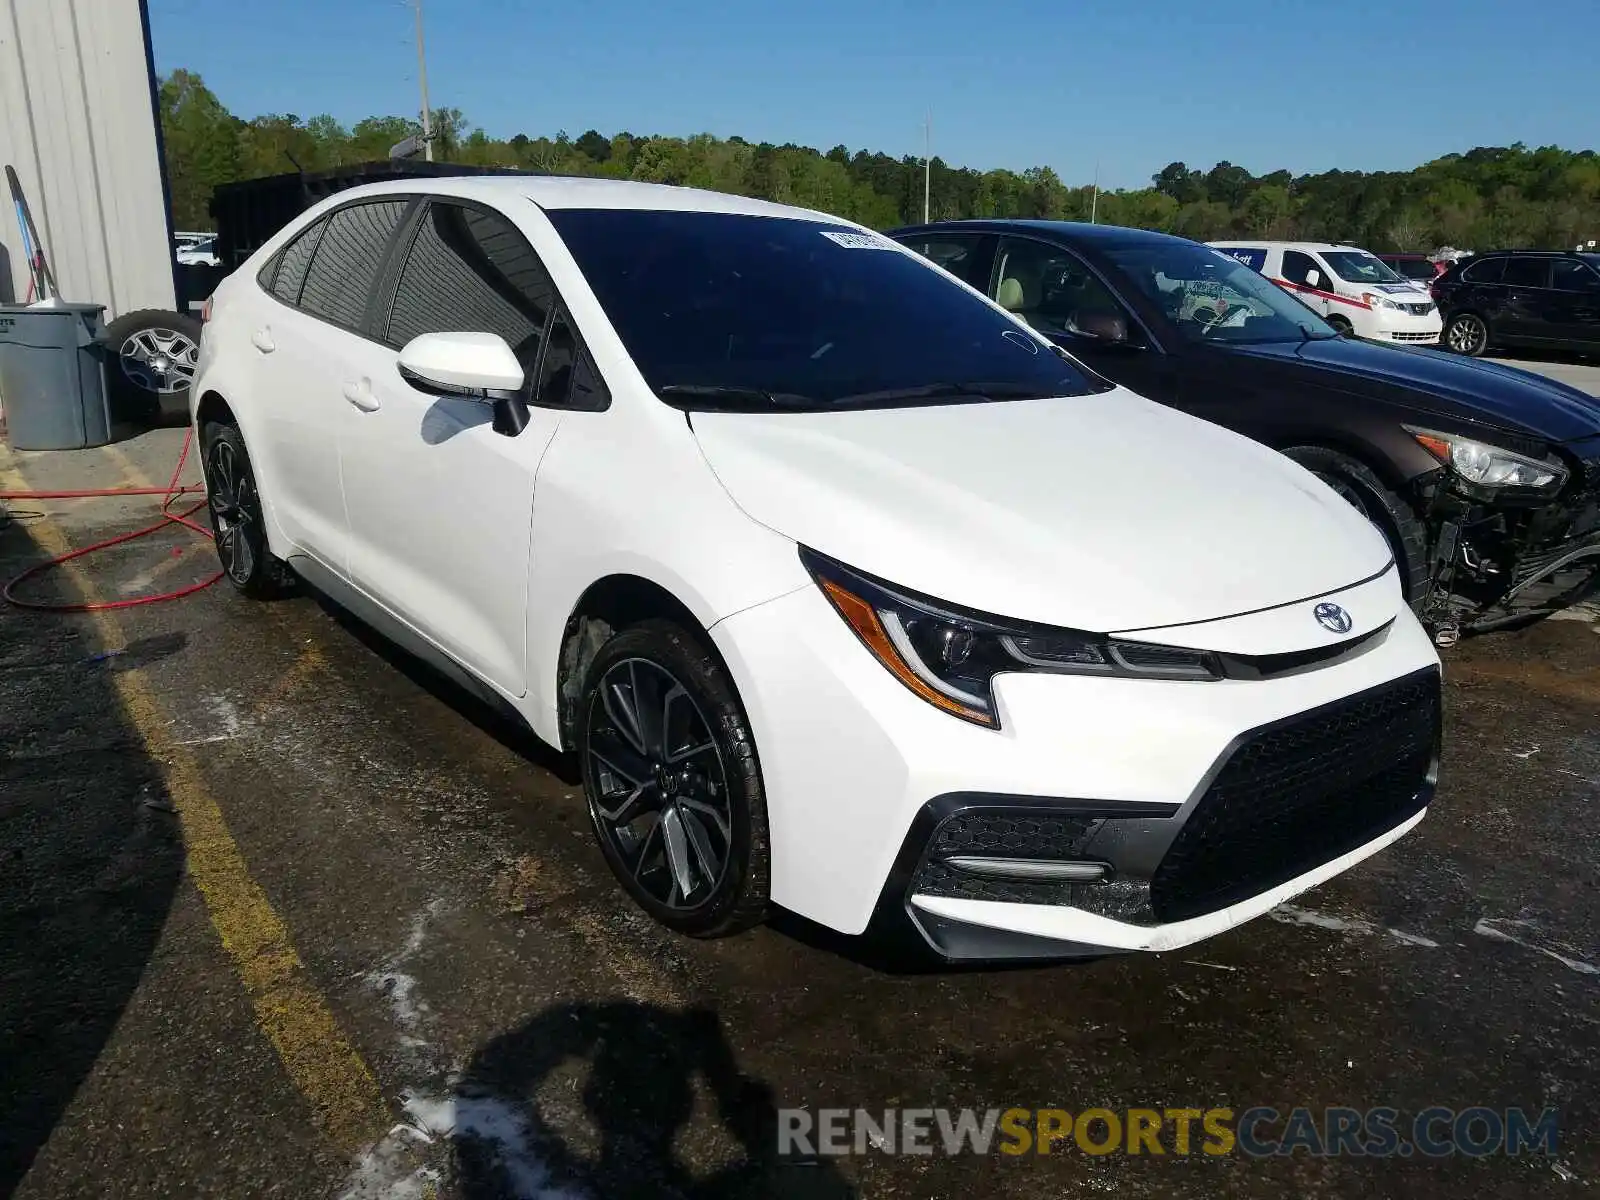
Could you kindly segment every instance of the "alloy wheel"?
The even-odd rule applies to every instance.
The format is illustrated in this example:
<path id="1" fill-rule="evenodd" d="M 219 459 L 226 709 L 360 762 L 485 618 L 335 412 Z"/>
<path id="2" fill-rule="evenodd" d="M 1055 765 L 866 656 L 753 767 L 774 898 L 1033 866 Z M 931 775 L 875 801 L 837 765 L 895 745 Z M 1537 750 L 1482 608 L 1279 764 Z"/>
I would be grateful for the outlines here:
<path id="1" fill-rule="evenodd" d="M 586 744 L 592 784 L 588 800 L 594 825 L 641 893 L 670 910 L 696 909 L 714 897 L 730 866 L 733 832 L 732 803 L 722 754 L 704 713 L 680 681 L 665 667 L 647 658 L 621 659 L 609 667 L 591 697 Z"/>
<path id="2" fill-rule="evenodd" d="M 1487 329 L 1480 318 L 1470 315 L 1462 315 L 1454 319 L 1450 325 L 1447 337 L 1449 346 L 1453 351 L 1466 355 L 1473 355 L 1481 351 L 1486 341 Z"/>
<path id="3" fill-rule="evenodd" d="M 256 551 L 251 539 L 252 529 L 259 528 L 260 514 L 259 502 L 252 477 L 230 442 L 219 438 L 211 446 L 206 462 L 206 478 L 208 501 L 218 556 L 224 571 L 237 584 L 243 585 L 250 580 L 256 564 Z"/>
<path id="4" fill-rule="evenodd" d="M 197 368 L 198 344 L 185 333 L 165 328 L 147 328 L 130 335 L 118 350 L 119 363 L 126 378 L 140 389 L 163 394 L 171 394 L 189 389 Z"/>

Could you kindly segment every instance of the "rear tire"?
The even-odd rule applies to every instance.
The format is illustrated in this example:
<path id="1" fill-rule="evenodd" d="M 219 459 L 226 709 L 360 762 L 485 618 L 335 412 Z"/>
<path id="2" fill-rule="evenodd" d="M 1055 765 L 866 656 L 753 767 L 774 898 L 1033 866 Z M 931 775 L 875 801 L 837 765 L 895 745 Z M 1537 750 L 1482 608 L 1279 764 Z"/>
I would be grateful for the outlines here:
<path id="1" fill-rule="evenodd" d="M 1442 331 L 1441 342 L 1446 348 L 1468 357 L 1481 356 L 1489 346 L 1488 325 L 1476 313 L 1461 312 L 1452 315 Z"/>
<path id="2" fill-rule="evenodd" d="M 201 433 L 202 461 L 207 491 L 207 501 L 218 557 L 223 573 L 236 590 L 253 599 L 271 599 L 291 589 L 293 576 L 285 564 L 271 553 L 266 537 L 264 515 L 259 492 L 241 432 L 235 425 L 208 421 Z"/>
<path id="3" fill-rule="evenodd" d="M 1325 447 L 1302 446 L 1286 449 L 1284 453 L 1315 474 L 1355 507 L 1384 534 L 1394 556 L 1407 602 L 1415 609 L 1428 597 L 1432 588 L 1426 529 L 1406 501 L 1386 486 L 1370 468 L 1353 457 Z"/>
<path id="4" fill-rule="evenodd" d="M 748 723 L 723 664 L 695 637 L 672 621 L 654 619 L 621 631 L 600 647 L 587 671 L 577 717 L 577 747 L 589 811 L 601 852 L 624 889 L 652 918 L 681 933 L 706 938 L 726 936 L 759 924 L 766 915 L 770 884 L 770 847 L 764 788 Z"/>

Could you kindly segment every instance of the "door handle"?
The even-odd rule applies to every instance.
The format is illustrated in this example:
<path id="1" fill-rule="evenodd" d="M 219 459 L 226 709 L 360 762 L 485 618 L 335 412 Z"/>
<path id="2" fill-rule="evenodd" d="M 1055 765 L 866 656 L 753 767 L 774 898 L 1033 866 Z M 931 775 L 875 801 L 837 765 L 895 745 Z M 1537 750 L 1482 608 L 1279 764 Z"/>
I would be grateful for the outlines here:
<path id="1" fill-rule="evenodd" d="M 364 412 L 376 411 L 380 406 L 376 396 L 371 392 L 370 380 L 364 378 L 360 380 L 346 382 L 343 387 L 343 395 L 351 405 Z"/>
<path id="2" fill-rule="evenodd" d="M 263 353 L 271 353 L 275 348 L 275 343 L 272 338 L 269 327 L 256 330 L 252 335 L 250 340 L 257 350 Z"/>

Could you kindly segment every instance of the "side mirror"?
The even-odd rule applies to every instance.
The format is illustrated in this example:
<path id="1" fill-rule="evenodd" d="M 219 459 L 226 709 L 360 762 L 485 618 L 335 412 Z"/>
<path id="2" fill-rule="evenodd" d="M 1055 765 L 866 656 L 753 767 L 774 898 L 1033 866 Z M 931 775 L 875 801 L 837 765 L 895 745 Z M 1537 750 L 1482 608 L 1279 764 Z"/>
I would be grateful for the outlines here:
<path id="1" fill-rule="evenodd" d="M 482 332 L 446 332 L 423 334 L 411 340 L 400 352 L 398 366 L 401 375 L 411 385 L 425 392 L 486 401 L 501 398 L 495 393 L 515 393 L 522 389 L 526 381 L 524 370 L 505 340 L 498 334 Z"/>
<path id="2" fill-rule="evenodd" d="M 398 361 L 399 374 L 412 386 L 426 393 L 490 403 L 494 408 L 493 429 L 507 436 L 517 436 L 527 424 L 530 412 L 522 395 L 527 375 L 505 340 L 498 334 L 482 332 L 446 332 L 418 335 L 401 350 Z"/>
<path id="3" fill-rule="evenodd" d="M 1111 345 L 1128 345 L 1130 342 L 1127 322 L 1121 314 L 1102 310 L 1079 313 L 1074 323 L 1082 334 L 1098 342 Z"/>
<path id="4" fill-rule="evenodd" d="M 1306 280 L 1307 286 L 1314 287 L 1321 287 L 1321 276 L 1319 271 L 1315 269 L 1310 269 L 1306 275 Z"/>

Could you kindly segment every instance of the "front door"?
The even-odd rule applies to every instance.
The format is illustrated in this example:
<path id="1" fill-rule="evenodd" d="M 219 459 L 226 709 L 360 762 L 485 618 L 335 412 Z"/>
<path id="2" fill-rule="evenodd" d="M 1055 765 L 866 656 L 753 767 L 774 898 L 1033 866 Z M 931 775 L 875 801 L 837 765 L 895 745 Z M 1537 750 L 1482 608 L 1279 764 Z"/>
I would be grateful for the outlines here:
<path id="1" fill-rule="evenodd" d="M 1553 265 L 1550 309 L 1554 328 L 1551 336 L 1573 346 L 1588 348 L 1600 347 L 1600 272 L 1578 258 L 1556 259 Z"/>
<path id="2" fill-rule="evenodd" d="M 374 342 L 338 383 L 355 418 L 339 446 L 351 532 L 350 570 L 353 583 L 457 660 L 511 697 L 526 693 L 526 607 L 535 472 L 563 414 L 558 409 L 533 407 L 526 427 L 515 437 L 495 432 L 491 405 L 428 394 L 403 381 L 397 369 L 398 350 L 414 337 L 429 332 L 494 332 L 506 339 L 530 376 L 527 393 L 532 398 L 541 345 L 555 299 L 551 282 L 527 239 L 500 213 L 478 206 L 435 198 L 423 214 L 398 277 L 382 344 Z"/>

